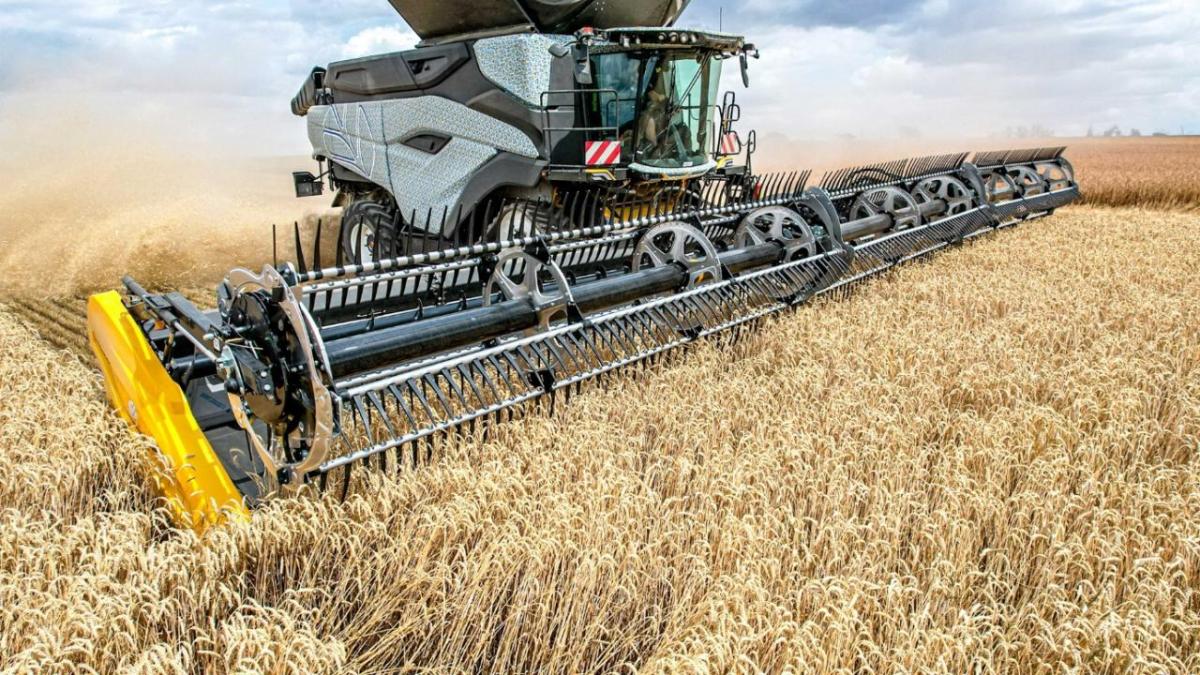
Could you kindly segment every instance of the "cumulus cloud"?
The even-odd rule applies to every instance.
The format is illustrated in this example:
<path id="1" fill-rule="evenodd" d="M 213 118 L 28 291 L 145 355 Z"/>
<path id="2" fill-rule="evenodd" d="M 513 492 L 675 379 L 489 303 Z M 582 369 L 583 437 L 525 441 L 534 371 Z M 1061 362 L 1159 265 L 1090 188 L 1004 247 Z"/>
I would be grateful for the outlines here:
<path id="1" fill-rule="evenodd" d="M 235 154 L 303 154 L 303 124 L 290 115 L 287 104 L 312 66 L 346 57 L 354 49 L 386 48 L 397 43 L 405 29 L 387 3 L 362 0 L 329 0 L 319 3 L 296 0 L 273 0 L 251 3 L 240 0 L 180 0 L 173 2 L 143 2 L 139 0 L 0 0 L 0 101 L 11 117 L 27 110 L 61 107 L 93 110 L 97 117 L 116 110 L 134 126 L 152 128 L 177 127 L 179 137 L 202 140 L 214 151 Z"/>
<path id="2" fill-rule="evenodd" d="M 1193 0 L 1069 0 L 1052 4 L 1036 0 L 1012 0 L 1002 6 L 963 0 L 933 0 L 890 2 L 819 3 L 806 0 L 752 0 L 732 13 L 725 2 L 724 24 L 749 35 L 763 49 L 763 60 L 755 64 L 759 87 L 745 95 L 748 115 L 761 127 L 803 137 L 846 133 L 864 136 L 891 135 L 902 129 L 915 129 L 931 135 L 987 135 L 1009 127 L 1041 125 L 1063 134 L 1083 134 L 1090 125 L 1101 129 L 1111 125 L 1177 132 L 1181 125 L 1200 132 L 1200 68 L 1194 57 L 1200 10 Z M 698 0 L 694 16 L 711 26 L 718 0 Z"/>
<path id="3" fill-rule="evenodd" d="M 354 35 L 346 42 L 343 52 L 345 57 L 352 58 L 413 48 L 420 40 L 414 32 L 399 25 L 393 26 L 377 26 L 365 29 Z"/>
<path id="4" fill-rule="evenodd" d="M 1113 124 L 1176 131 L 1183 125 L 1200 132 L 1200 67 L 1194 58 L 1200 11 L 1193 0 L 1010 0 L 1002 6 L 970 0 L 861 0 L 853 3 L 818 0 L 695 0 L 681 23 L 744 32 L 763 49 L 763 59 L 753 63 L 753 89 L 742 94 L 744 125 L 806 139 L 841 135 L 888 136 L 912 129 L 930 135 L 981 135 L 1013 126 L 1039 124 L 1068 135 Z M 304 137 L 286 104 L 311 67 L 339 59 L 408 48 L 418 40 L 384 0 L 180 0 L 171 3 L 130 0 L 0 0 L 0 105 L 7 106 L 34 91 L 84 99 L 93 94 L 116 100 L 132 115 L 161 116 L 167 122 L 186 105 L 190 124 L 217 143 L 233 137 L 241 151 L 305 153 Z M 728 72 L 728 87 L 741 90 L 736 72 Z"/>

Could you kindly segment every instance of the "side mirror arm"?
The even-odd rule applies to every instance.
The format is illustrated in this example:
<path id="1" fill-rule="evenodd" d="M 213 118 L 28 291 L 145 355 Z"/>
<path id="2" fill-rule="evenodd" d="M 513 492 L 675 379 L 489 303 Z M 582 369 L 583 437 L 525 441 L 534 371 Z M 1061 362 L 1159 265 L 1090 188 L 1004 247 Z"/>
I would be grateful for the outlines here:
<path id="1" fill-rule="evenodd" d="M 548 48 L 549 53 L 555 58 L 563 58 L 569 55 L 574 59 L 575 63 L 574 79 L 577 84 L 590 87 L 594 81 L 590 57 L 590 46 L 596 35 L 595 29 L 585 28 L 577 32 L 574 41 L 565 44 L 557 42 L 551 44 Z"/>
<path id="2" fill-rule="evenodd" d="M 749 63 L 749 58 L 752 57 L 756 59 L 760 58 L 760 51 L 753 45 L 748 43 L 739 53 L 739 57 L 742 79 L 743 83 L 746 88 L 750 88 Z"/>
<path id="3" fill-rule="evenodd" d="M 572 52 L 575 62 L 575 82 L 580 85 L 589 86 L 593 84 L 594 80 L 591 63 L 589 46 L 585 43 L 576 43 L 572 50 Z"/>

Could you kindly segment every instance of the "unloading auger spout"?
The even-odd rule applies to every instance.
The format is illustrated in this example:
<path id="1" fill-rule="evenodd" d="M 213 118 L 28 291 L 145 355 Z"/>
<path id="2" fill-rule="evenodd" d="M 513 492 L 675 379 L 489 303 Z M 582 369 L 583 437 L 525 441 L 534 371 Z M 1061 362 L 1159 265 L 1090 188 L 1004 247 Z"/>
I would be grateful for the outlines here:
<path id="1" fill-rule="evenodd" d="M 745 65 L 757 52 L 740 37 L 672 28 L 684 3 L 498 2 L 488 25 L 456 23 L 440 4 L 392 0 L 426 42 L 411 52 L 338 63 L 315 71 L 292 105 L 306 118 L 321 171 L 296 174 L 297 195 L 314 196 L 331 187 L 343 215 L 335 233 L 318 230 L 308 245 L 297 227 L 294 263 L 231 271 L 217 289 L 215 310 L 201 310 L 179 293 L 153 293 L 127 277 L 124 292 L 96 295 L 89 305 L 89 332 L 116 410 L 154 439 L 167 467 L 158 480 L 181 522 L 201 530 L 230 517 L 245 518 L 270 495 L 331 489 L 347 495 L 366 470 L 399 471 L 430 461 L 438 444 L 459 433 L 480 432 L 544 402 L 563 401 L 583 385 L 713 335 L 730 334 L 917 257 L 1053 212 L 1079 196 L 1072 168 L 1059 148 L 942 155 L 840 170 L 811 185 L 809 171 L 758 175 L 751 166 L 757 139 L 735 129 L 741 110 L 731 94 L 716 102 L 720 62 L 736 56 Z"/>

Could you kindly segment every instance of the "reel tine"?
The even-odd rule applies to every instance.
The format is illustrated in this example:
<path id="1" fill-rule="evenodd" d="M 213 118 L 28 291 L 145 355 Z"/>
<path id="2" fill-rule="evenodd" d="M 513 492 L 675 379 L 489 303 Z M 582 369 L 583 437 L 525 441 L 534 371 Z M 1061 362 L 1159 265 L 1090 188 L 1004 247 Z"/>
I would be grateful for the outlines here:
<path id="1" fill-rule="evenodd" d="M 367 403 L 376 410 L 377 417 L 383 424 L 385 429 L 388 430 L 389 438 L 397 438 L 395 425 L 391 424 L 391 417 L 383 401 L 378 392 L 367 392 Z M 379 453 L 379 470 L 388 473 L 388 450 Z"/>
<path id="2" fill-rule="evenodd" d="M 406 231 L 406 236 L 412 237 L 412 232 L 407 232 L 407 228 L 403 228 L 403 224 L 399 208 L 394 211 L 392 218 L 392 228 L 393 236 L 391 237 L 390 248 L 388 258 L 394 260 L 400 257 L 400 242 L 401 238 L 400 233 Z M 387 295 L 390 296 L 391 286 L 389 282 Z M 408 250 L 412 250 L 413 246 L 407 246 Z"/>
<path id="3" fill-rule="evenodd" d="M 300 232 L 299 222 L 294 220 L 294 241 L 297 259 L 298 270 L 300 274 L 307 274 L 308 270 L 306 263 Z"/>
<path id="4" fill-rule="evenodd" d="M 788 174 L 786 179 L 784 180 L 780 195 L 781 197 L 790 198 L 794 193 L 794 187 L 798 172 L 793 171 Z"/>
<path id="5" fill-rule="evenodd" d="M 806 179 L 805 171 L 793 171 L 787 188 L 784 194 L 785 198 L 794 199 L 803 189 L 803 185 Z"/>
<path id="6" fill-rule="evenodd" d="M 519 229 L 527 222 L 526 218 L 530 207 L 530 200 L 526 199 L 519 199 L 514 202 L 509 216 L 508 225 L 508 233 L 504 240 L 511 241 L 519 237 L 523 236 L 523 232 Z"/>
<path id="7" fill-rule="evenodd" d="M 461 226 L 462 228 L 464 213 L 464 204 L 460 203 L 457 210 L 456 218 L 454 222 L 454 228 L 456 232 Z M 445 241 L 449 241 L 447 238 Z"/>
<path id="8" fill-rule="evenodd" d="M 343 274 L 345 269 L 346 264 L 344 258 L 344 247 L 345 243 L 344 238 L 344 227 L 339 226 L 336 244 L 335 259 L 335 266 L 338 270 L 339 274 Z"/>
<path id="9" fill-rule="evenodd" d="M 419 458 L 420 444 L 420 439 L 415 439 L 409 442 L 409 450 L 413 468 L 416 469 L 420 464 Z"/>
<path id="10" fill-rule="evenodd" d="M 368 402 L 375 410 L 379 419 L 382 421 L 390 436 L 394 438 L 398 435 L 397 431 L 386 408 L 386 405 L 379 392 L 371 391 L 367 393 Z"/>
<path id="11" fill-rule="evenodd" d="M 833 187 L 836 181 L 837 176 L 840 171 L 826 171 L 819 182 L 819 186 L 831 192 L 836 192 L 836 189 Z"/>
<path id="12" fill-rule="evenodd" d="M 556 218 L 555 206 L 552 202 L 541 199 L 536 206 L 534 222 L 538 224 L 539 232 L 530 234 L 544 234 L 554 230 Z M 563 217 L 568 217 L 567 212 L 563 212 Z"/>
<path id="13" fill-rule="evenodd" d="M 566 221 L 565 226 L 573 229 L 590 227 L 589 222 L 588 204 L 592 201 L 592 195 L 596 191 L 593 186 L 592 189 L 584 190 L 576 200 L 576 214 Z"/>
<path id="14" fill-rule="evenodd" d="M 343 479 L 339 498 L 342 503 L 347 501 L 349 493 L 353 463 L 346 463 L 343 468 Z"/>
<path id="15" fill-rule="evenodd" d="M 488 200 L 484 208 L 482 221 L 478 224 L 481 229 L 480 238 L 481 243 L 485 244 L 489 243 L 488 238 L 490 234 L 490 225 L 496 216 L 497 210 L 496 211 L 497 200 L 493 198 Z"/>
<path id="16" fill-rule="evenodd" d="M 597 223 L 597 213 L 596 206 L 598 198 L 599 189 L 593 189 L 584 192 L 584 197 L 580 200 L 581 204 L 580 225 L 586 229 L 591 229 L 596 227 Z"/>
<path id="17" fill-rule="evenodd" d="M 777 198 L 782 192 L 782 186 L 787 182 L 787 173 L 782 173 L 777 174 L 770 193 L 770 198 L 773 199 Z"/>
<path id="18" fill-rule="evenodd" d="M 743 203 L 748 203 L 756 201 L 759 199 L 765 199 L 769 198 L 771 190 L 777 174 L 771 173 L 763 175 L 759 180 L 755 192 L 749 195 L 743 195 Z"/>
<path id="19" fill-rule="evenodd" d="M 452 417 L 456 417 L 460 415 L 461 411 L 469 409 L 471 405 L 464 391 L 455 380 L 452 371 L 448 369 L 444 369 L 437 374 L 445 383 L 449 391 L 449 396 L 447 400 L 454 402 L 455 407 L 447 411 Z"/>
<path id="20" fill-rule="evenodd" d="M 793 185 L 798 172 L 794 171 L 791 171 L 782 177 L 779 187 L 777 191 L 776 198 L 789 198 L 793 193 Z"/>
<path id="21" fill-rule="evenodd" d="M 357 231 L 354 243 L 354 258 L 353 263 L 360 266 L 365 264 L 368 262 L 363 255 L 363 244 L 364 230 L 360 227 Z"/>
<path id="22" fill-rule="evenodd" d="M 353 420 L 356 416 L 360 426 L 367 439 L 370 446 L 374 446 L 377 442 L 373 430 L 369 411 L 365 406 L 360 397 L 356 396 L 351 398 L 352 407 L 351 411 Z"/>
<path id="23" fill-rule="evenodd" d="M 319 272 L 323 267 L 321 261 L 321 239 L 323 219 L 318 218 L 316 227 L 314 247 L 313 258 L 313 264 L 314 270 Z"/>
<path id="24" fill-rule="evenodd" d="M 611 222 L 618 223 L 623 221 L 627 222 L 633 219 L 639 218 L 642 214 L 634 212 L 635 200 L 635 196 L 626 193 L 619 202 L 618 207 L 611 215 Z"/>
<path id="25" fill-rule="evenodd" d="M 704 205 L 712 205 L 717 192 L 717 181 L 713 180 L 706 180 L 702 186 L 700 193 Z"/>
<path id="26" fill-rule="evenodd" d="M 568 223 L 572 224 L 581 223 L 583 215 L 583 203 L 587 193 L 588 192 L 575 192 L 567 195 L 561 210 L 563 219 Z"/>

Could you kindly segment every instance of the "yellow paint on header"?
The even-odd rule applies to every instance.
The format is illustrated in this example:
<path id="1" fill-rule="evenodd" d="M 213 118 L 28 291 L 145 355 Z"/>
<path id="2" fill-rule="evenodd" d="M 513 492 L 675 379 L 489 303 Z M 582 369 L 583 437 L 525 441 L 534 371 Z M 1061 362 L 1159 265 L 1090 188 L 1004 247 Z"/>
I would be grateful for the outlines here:
<path id="1" fill-rule="evenodd" d="M 202 533 L 212 526 L 231 519 L 248 521 L 249 513 L 240 494 L 195 419 L 183 391 L 169 375 L 148 342 L 137 322 L 125 307 L 118 292 L 109 292 L 91 296 L 88 303 L 88 334 L 90 345 L 101 366 L 110 402 L 123 418 L 153 440 L 170 465 L 157 472 L 155 479 L 178 524 Z"/>

